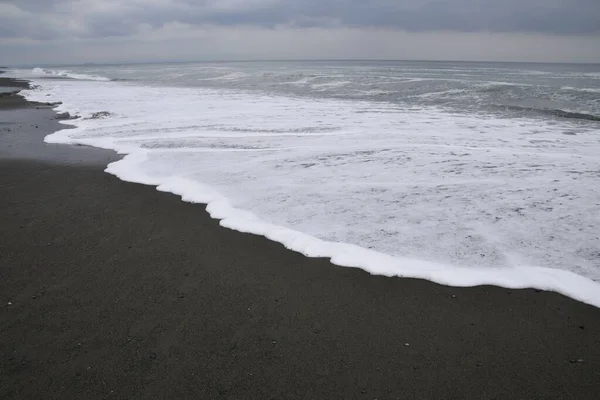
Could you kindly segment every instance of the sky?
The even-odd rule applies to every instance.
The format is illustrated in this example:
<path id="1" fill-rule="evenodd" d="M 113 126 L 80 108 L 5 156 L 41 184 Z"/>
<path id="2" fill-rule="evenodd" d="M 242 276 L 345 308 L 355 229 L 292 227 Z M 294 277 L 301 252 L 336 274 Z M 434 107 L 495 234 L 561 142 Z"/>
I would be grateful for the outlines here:
<path id="1" fill-rule="evenodd" d="M 0 0 L 0 65 L 26 65 L 161 61 L 332 59 L 459 60 L 557 62 L 600 62 L 600 0 L 196 0 Z"/>

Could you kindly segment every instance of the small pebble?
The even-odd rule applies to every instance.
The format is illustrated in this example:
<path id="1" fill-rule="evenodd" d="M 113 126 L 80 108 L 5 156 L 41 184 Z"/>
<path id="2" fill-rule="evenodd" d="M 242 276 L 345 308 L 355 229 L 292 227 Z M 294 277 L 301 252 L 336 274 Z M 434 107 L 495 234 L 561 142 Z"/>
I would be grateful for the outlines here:
<path id="1" fill-rule="evenodd" d="M 180 299 L 185 297 L 185 295 L 184 294 L 180 294 L 176 297 L 180 298 Z"/>
<path id="2" fill-rule="evenodd" d="M 407 347 L 411 345 L 409 343 L 405 343 L 405 344 L 403 345 Z"/>

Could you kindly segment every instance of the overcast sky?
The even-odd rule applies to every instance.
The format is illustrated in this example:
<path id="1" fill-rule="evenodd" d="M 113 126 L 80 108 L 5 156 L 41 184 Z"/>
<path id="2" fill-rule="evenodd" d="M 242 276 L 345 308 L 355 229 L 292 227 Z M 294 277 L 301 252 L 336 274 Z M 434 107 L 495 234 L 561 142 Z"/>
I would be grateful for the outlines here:
<path id="1" fill-rule="evenodd" d="M 27 64 L 182 60 L 281 59 L 388 59 L 534 61 L 600 62 L 600 0 L 197 0 L 0 0 L 0 64 Z"/>

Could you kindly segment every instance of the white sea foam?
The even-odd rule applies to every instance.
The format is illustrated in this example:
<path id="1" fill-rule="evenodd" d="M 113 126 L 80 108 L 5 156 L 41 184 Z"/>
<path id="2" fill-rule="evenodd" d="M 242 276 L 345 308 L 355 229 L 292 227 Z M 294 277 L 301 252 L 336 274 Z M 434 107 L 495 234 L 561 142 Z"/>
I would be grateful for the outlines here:
<path id="1" fill-rule="evenodd" d="M 578 92 L 597 93 L 599 93 L 600 95 L 600 89 L 596 88 L 579 88 L 567 86 L 565 86 L 561 88 L 562 90 Z"/>
<path id="2" fill-rule="evenodd" d="M 563 135 L 573 125 L 535 120 L 486 118 L 443 112 L 436 109 L 403 109 L 394 105 L 366 102 L 278 97 L 262 94 L 194 88 L 142 87 L 119 83 L 65 80 L 34 82 L 41 87 L 24 93 L 32 100 L 64 102 L 58 109 L 86 117 L 103 110 L 113 113 L 112 118 L 69 120 L 77 127 L 47 136 L 47 142 L 80 144 L 112 149 L 127 155 L 106 169 L 123 180 L 158 186 L 158 190 L 179 194 L 186 201 L 207 204 L 207 211 L 225 227 L 261 235 L 311 257 L 329 257 L 334 264 L 361 268 L 373 274 L 421 278 L 456 286 L 490 284 L 513 288 L 533 287 L 557 291 L 600 308 L 600 243 L 597 230 L 600 225 L 598 133 L 580 128 L 576 137 Z"/>

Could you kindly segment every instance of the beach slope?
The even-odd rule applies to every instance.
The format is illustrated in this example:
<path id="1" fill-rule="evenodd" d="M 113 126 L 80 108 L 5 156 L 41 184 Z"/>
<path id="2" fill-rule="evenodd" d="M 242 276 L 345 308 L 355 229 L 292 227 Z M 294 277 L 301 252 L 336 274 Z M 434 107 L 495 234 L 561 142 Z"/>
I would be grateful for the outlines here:
<path id="1" fill-rule="evenodd" d="M 384 399 L 497 398 L 594 399 L 600 392 L 600 310 L 554 293 L 531 290 L 510 290 L 494 287 L 452 288 L 421 280 L 372 276 L 360 270 L 333 266 L 327 260 L 306 258 L 266 239 L 225 229 L 207 215 L 202 205 L 184 203 L 177 197 L 142 185 L 125 183 L 102 171 L 114 154 L 98 150 L 41 144 L 44 136 L 57 128 L 55 114 L 49 109 L 13 97 L 0 105 L 0 211 L 3 219 L 0 225 L 0 398 L 77 398 L 320 399 Z"/>

